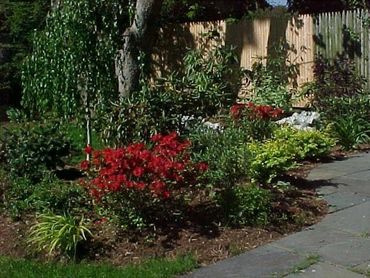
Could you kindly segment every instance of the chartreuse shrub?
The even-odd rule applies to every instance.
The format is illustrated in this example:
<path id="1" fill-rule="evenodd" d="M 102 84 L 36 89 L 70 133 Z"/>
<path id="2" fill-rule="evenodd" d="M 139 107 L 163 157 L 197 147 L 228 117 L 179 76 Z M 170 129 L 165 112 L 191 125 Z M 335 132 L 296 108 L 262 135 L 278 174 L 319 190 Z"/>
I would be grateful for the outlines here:
<path id="1" fill-rule="evenodd" d="M 274 178 L 286 171 L 293 168 L 296 164 L 295 159 L 295 153 L 297 150 L 294 145 L 293 145 L 277 140 L 271 139 L 263 143 L 252 143 L 248 144 L 248 148 L 250 152 L 251 157 L 249 167 L 249 175 L 252 180 L 253 181 L 261 183 L 271 183 Z"/>
<path id="2" fill-rule="evenodd" d="M 274 139 L 279 141 L 283 144 L 288 144 L 293 146 L 296 151 L 296 159 L 301 160 L 305 159 L 320 158 L 325 156 L 329 154 L 332 148 L 335 144 L 335 141 L 328 133 L 316 130 L 299 130 L 287 127 L 285 128 L 280 128 L 275 130 L 274 135 Z"/>
<path id="3" fill-rule="evenodd" d="M 249 172 L 252 180 L 262 183 L 270 183 L 279 175 L 296 166 L 299 161 L 304 159 L 319 158 L 327 155 L 335 144 L 335 141 L 329 135 L 324 132 L 314 130 L 306 131 L 289 128 L 281 128 L 275 130 L 273 138 L 270 139 L 263 143 L 251 143 L 247 145 L 251 155 Z"/>
<path id="4" fill-rule="evenodd" d="M 199 179 L 209 166 L 205 162 L 195 163 L 190 159 L 190 141 L 181 139 L 176 132 L 166 135 L 157 134 L 151 138 L 151 144 L 147 145 L 143 143 L 134 143 L 127 146 L 115 149 L 105 149 L 101 151 L 91 151 L 94 158 L 91 164 L 87 161 L 81 162 L 81 168 L 87 171 L 89 177 L 84 183 L 95 199 L 99 201 L 99 205 L 109 213 L 105 217 L 116 218 L 122 227 L 136 229 L 167 222 L 167 217 L 173 217 L 178 210 L 184 203 L 186 197 L 197 184 Z"/>
<path id="5" fill-rule="evenodd" d="M 5 166 L 9 170 L 11 175 L 15 177 L 24 177 L 33 181 L 36 182 L 40 180 L 45 172 L 56 169 L 57 166 L 62 166 L 63 164 L 62 157 L 68 155 L 70 151 L 70 142 L 60 130 L 58 124 L 54 122 L 47 122 L 45 123 L 31 123 L 11 129 L 5 131 L 0 139 L 2 141 L 6 163 Z"/>
<path id="6" fill-rule="evenodd" d="M 67 214 L 61 215 L 56 215 L 52 213 L 45 214 L 42 214 L 37 217 L 37 223 L 31 227 L 28 242 L 31 246 L 36 248 L 36 250 L 41 251 L 46 250 L 50 254 L 56 251 L 69 256 L 71 258 L 76 259 L 78 244 L 83 241 L 86 241 L 92 234 L 88 227 L 88 223 L 84 217 L 77 218 Z"/>

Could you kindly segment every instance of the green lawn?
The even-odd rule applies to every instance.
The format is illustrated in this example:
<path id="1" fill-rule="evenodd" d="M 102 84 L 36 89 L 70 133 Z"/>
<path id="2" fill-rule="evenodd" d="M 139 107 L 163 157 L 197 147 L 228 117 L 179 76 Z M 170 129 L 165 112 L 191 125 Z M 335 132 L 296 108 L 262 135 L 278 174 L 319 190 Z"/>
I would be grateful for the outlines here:
<path id="1" fill-rule="evenodd" d="M 50 263 L 46 264 L 31 261 L 22 259 L 13 259 L 6 257 L 0 257 L 0 277 L 3 278 L 57 278 L 91 278 L 95 277 L 104 278 L 104 277 L 111 278 L 120 277 L 129 278 L 133 277 L 142 278 L 158 278 L 173 277 L 177 275 L 185 273 L 197 267 L 197 263 L 193 256 L 182 256 L 173 260 L 161 259 L 154 259 L 138 265 L 132 265 L 121 268 L 107 265 L 72 264 L 67 265 L 55 264 Z"/>

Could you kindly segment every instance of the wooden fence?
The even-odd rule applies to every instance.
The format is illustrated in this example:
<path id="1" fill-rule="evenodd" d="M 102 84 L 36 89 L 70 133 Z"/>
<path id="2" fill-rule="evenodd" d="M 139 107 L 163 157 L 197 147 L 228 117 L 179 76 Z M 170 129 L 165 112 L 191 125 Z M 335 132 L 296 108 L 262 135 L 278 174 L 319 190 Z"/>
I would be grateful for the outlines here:
<path id="1" fill-rule="evenodd" d="M 349 48 L 356 61 L 359 71 L 370 81 L 369 56 L 369 29 L 363 24 L 368 15 L 368 11 L 356 10 L 331 13 L 324 13 L 316 15 L 302 15 L 295 17 L 279 16 L 267 17 L 250 20 L 242 20 L 233 24 L 226 21 L 191 23 L 179 25 L 168 25 L 161 30 L 160 37 L 154 56 L 156 72 L 160 74 L 167 71 L 178 69 L 181 65 L 181 60 L 187 49 L 203 46 L 212 43 L 221 43 L 235 46 L 241 67 L 249 69 L 259 58 L 268 59 L 272 46 L 281 41 L 288 43 L 293 48 L 288 52 L 289 62 L 298 65 L 299 73 L 296 82 L 300 85 L 313 80 L 313 66 L 315 54 L 320 53 L 329 58 L 333 58 L 338 53 Z M 205 41 L 203 33 L 211 32 L 216 30 L 221 35 L 214 41 Z M 351 36 L 358 40 L 354 43 L 349 42 Z"/>
<path id="2" fill-rule="evenodd" d="M 346 11 L 331 13 L 323 13 L 314 17 L 314 38 L 316 46 L 316 53 L 321 54 L 325 57 L 331 59 L 335 57 L 336 55 L 344 52 L 352 58 L 353 58 L 356 63 L 358 72 L 368 80 L 370 80 L 369 58 L 370 46 L 369 11 L 363 10 L 356 10 L 352 11 Z M 370 82 L 367 82 L 367 88 L 370 89 Z"/>

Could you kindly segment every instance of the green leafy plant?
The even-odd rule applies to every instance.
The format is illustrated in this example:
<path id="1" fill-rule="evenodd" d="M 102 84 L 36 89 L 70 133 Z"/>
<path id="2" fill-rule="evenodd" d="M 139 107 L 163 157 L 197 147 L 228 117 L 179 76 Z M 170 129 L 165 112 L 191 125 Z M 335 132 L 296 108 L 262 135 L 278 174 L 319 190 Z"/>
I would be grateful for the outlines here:
<path id="1" fill-rule="evenodd" d="M 254 182 L 265 183 L 270 183 L 279 175 L 288 170 L 293 168 L 296 165 L 295 160 L 295 152 L 297 151 L 294 146 L 288 143 L 284 143 L 280 141 L 271 139 L 263 143 L 252 143 L 248 144 L 248 148 L 251 156 L 249 170 L 249 175 Z"/>
<path id="2" fill-rule="evenodd" d="M 23 214 L 36 212 L 37 213 L 43 213 L 46 211 L 51 211 L 58 214 L 66 212 L 73 215 L 78 214 L 90 208 L 90 199 L 85 189 L 78 184 L 59 180 L 53 175 L 46 175 L 41 181 L 35 184 L 26 178 L 13 178 L 8 180 L 6 188 L 4 188 L 4 205 L 6 209 L 12 217 L 19 217 Z"/>
<path id="3" fill-rule="evenodd" d="M 62 157 L 67 155 L 70 150 L 70 142 L 59 129 L 59 125 L 55 122 L 48 122 L 44 123 L 32 123 L 10 130 L 6 130 L 3 134 L 1 140 L 4 145 L 4 151 L 7 164 L 6 167 L 14 177 L 26 177 L 36 182 L 40 180 L 45 171 L 52 170 L 59 166 L 63 165 Z"/>
<path id="4" fill-rule="evenodd" d="M 289 83 L 292 82 L 296 86 L 296 81 L 299 70 L 298 65 L 289 60 L 288 55 L 289 50 L 294 50 L 291 46 L 283 42 L 281 42 L 271 47 L 269 57 L 265 58 L 267 59 L 266 63 L 263 62 L 264 58 L 260 58 L 257 62 L 252 65 L 252 70 L 245 72 L 252 85 L 251 99 L 254 103 L 262 105 L 268 105 L 281 108 L 286 111 L 290 111 L 292 98 L 295 90 L 288 87 Z"/>
<path id="5" fill-rule="evenodd" d="M 267 224 L 271 207 L 271 195 L 269 191 L 258 186 L 251 185 L 246 187 L 236 186 L 219 194 L 217 199 L 220 206 L 225 214 L 226 223 L 233 225 L 263 225 Z"/>
<path id="6" fill-rule="evenodd" d="M 31 227 L 29 237 L 28 243 L 39 251 L 47 250 L 50 254 L 58 250 L 63 254 L 65 254 L 76 259 L 77 253 L 77 248 L 79 243 L 88 239 L 92 234 L 84 217 L 82 217 L 78 220 L 70 215 L 57 215 L 51 213 L 47 214 L 40 214 L 37 218 L 37 223 Z"/>
<path id="7" fill-rule="evenodd" d="M 279 141 L 283 144 L 288 144 L 294 146 L 296 159 L 301 160 L 305 159 L 318 158 L 323 157 L 329 154 L 332 148 L 335 144 L 335 140 L 329 136 L 326 132 L 322 132 L 317 130 L 299 130 L 287 127 L 283 128 L 276 129 L 273 136 L 275 140 Z"/>
<path id="8" fill-rule="evenodd" d="M 83 119 L 85 108 L 93 109 L 95 117 L 99 118 L 100 112 L 104 112 L 111 105 L 110 101 L 117 99 L 118 93 L 116 88 L 115 61 L 118 47 L 122 42 L 122 37 L 119 29 L 128 23 L 127 14 L 127 6 L 119 1 L 107 1 L 85 0 L 80 1 L 66 0 L 60 5 L 56 5 L 47 17 L 45 29 L 35 34 L 33 41 L 33 53 L 26 59 L 22 72 L 22 105 L 31 116 L 42 117 L 45 113 L 51 111 L 64 118 L 69 117 Z M 117 22 L 123 25 L 118 26 Z"/>
<path id="9" fill-rule="evenodd" d="M 351 105 L 348 106 L 344 103 L 350 104 L 354 101 L 357 102 L 364 93 L 363 88 L 366 80 L 357 72 L 355 63 L 344 54 L 339 54 L 332 62 L 319 55 L 315 61 L 314 71 L 315 81 L 312 91 L 313 98 L 312 105 L 318 110 L 328 119 L 335 119 L 337 115 L 350 114 L 354 107 Z"/>
<path id="10" fill-rule="evenodd" d="M 249 154 L 246 145 L 249 136 L 241 129 L 234 127 L 225 128 L 222 132 L 200 127 L 189 135 L 193 143 L 192 147 L 193 149 L 192 155 L 195 161 L 207 161 L 209 166 L 208 170 L 205 174 L 205 178 L 211 187 L 220 189 L 232 187 L 240 179 L 247 174 L 249 164 Z"/>
<path id="11" fill-rule="evenodd" d="M 346 150 L 349 150 L 355 148 L 360 144 L 369 142 L 370 140 L 369 133 L 370 135 L 370 124 L 366 121 L 362 119 L 359 119 L 355 117 L 348 116 L 343 118 L 339 118 L 335 121 L 333 123 L 332 127 L 334 135 L 337 139 L 339 144 Z"/>
<path id="12" fill-rule="evenodd" d="M 232 50 L 218 45 L 209 50 L 193 50 L 188 52 L 183 59 L 184 69 L 170 74 L 160 79 L 156 80 L 154 85 L 149 87 L 146 80 L 142 80 L 142 90 L 114 105 L 112 111 L 104 116 L 100 124 L 106 142 L 117 145 L 121 145 L 138 140 L 148 140 L 150 136 L 156 133 L 165 133 L 171 130 L 176 130 L 184 134 L 192 123 L 214 115 L 224 108 L 229 106 L 235 101 L 237 92 L 237 83 L 239 79 L 239 71 L 235 67 L 236 58 Z"/>

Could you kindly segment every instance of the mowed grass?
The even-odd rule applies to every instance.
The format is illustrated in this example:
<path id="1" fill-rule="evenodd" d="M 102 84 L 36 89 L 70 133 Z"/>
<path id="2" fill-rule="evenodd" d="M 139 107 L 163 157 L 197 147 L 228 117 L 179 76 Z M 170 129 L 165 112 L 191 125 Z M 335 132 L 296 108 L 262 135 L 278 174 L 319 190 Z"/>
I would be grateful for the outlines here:
<path id="1" fill-rule="evenodd" d="M 0 277 L 3 278 L 84 278 L 92 278 L 96 277 L 103 278 L 105 277 L 110 278 L 160 278 L 173 277 L 188 272 L 197 267 L 197 263 L 193 256 L 187 255 L 189 256 L 180 256 L 173 260 L 165 259 L 153 259 L 137 265 L 131 265 L 123 267 L 116 267 L 108 265 L 71 264 L 65 265 L 50 263 L 40 263 L 23 259 L 16 259 L 5 257 L 0 257 Z"/>

